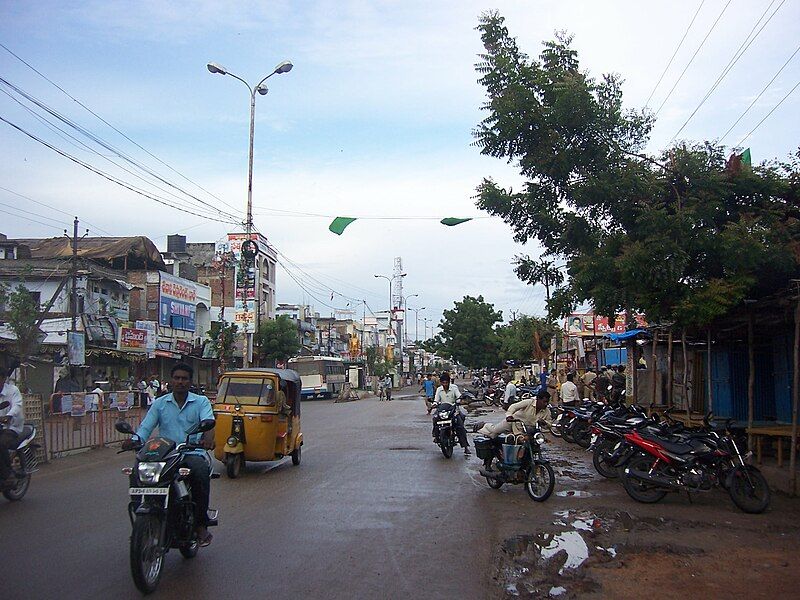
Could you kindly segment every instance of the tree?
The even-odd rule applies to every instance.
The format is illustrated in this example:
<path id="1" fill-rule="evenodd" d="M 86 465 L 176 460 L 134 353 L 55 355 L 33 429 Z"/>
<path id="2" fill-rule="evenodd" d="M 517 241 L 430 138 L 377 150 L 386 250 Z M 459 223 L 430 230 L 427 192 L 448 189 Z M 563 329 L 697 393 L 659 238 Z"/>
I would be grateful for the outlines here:
<path id="1" fill-rule="evenodd" d="M 296 325 L 292 319 L 285 315 L 281 315 L 274 320 L 268 320 L 261 323 L 254 337 L 260 355 L 265 359 L 272 362 L 285 361 L 299 352 L 301 347 Z"/>
<path id="2" fill-rule="evenodd" d="M 465 296 L 462 301 L 454 303 L 454 309 L 444 311 L 440 327 L 441 332 L 435 340 L 436 353 L 472 368 L 477 368 L 498 365 L 500 340 L 494 328 L 495 324 L 502 321 L 502 312 L 494 310 L 493 305 L 485 302 L 482 296 L 477 297 Z"/>
<path id="3" fill-rule="evenodd" d="M 558 327 L 545 319 L 523 315 L 510 323 L 497 329 L 500 340 L 500 358 L 504 361 L 513 360 L 522 362 L 546 359 L 549 353 L 552 338 L 556 335 Z"/>
<path id="4" fill-rule="evenodd" d="M 6 306 L 6 318 L 16 338 L 15 348 L 20 360 L 24 362 L 28 358 L 35 354 L 42 340 L 42 333 L 37 325 L 39 317 L 39 305 L 27 288 L 21 284 L 11 291 L 5 286 L 0 286 L 0 305 Z M 27 374 L 24 367 L 21 371 L 21 384 L 24 390 L 26 387 Z"/>
<path id="5" fill-rule="evenodd" d="M 479 185 L 477 206 L 506 220 L 519 243 L 535 238 L 543 245 L 546 255 L 564 257 L 568 280 L 554 291 L 548 304 L 551 315 L 566 315 L 579 302 L 590 300 L 599 314 L 612 316 L 621 310 L 643 310 L 650 321 L 673 321 L 681 325 L 707 325 L 747 298 L 757 298 L 785 286 L 799 271 L 800 212 L 798 208 L 798 157 L 787 164 L 762 165 L 751 169 L 725 157 L 724 148 L 711 144 L 680 144 L 654 158 L 642 153 L 655 119 L 649 112 L 623 109 L 620 77 L 611 74 L 595 80 L 581 69 L 570 37 L 562 34 L 545 44 L 538 60 L 528 59 L 511 36 L 497 12 L 483 15 L 478 28 L 486 51 L 477 67 L 488 96 L 487 116 L 473 132 L 482 153 L 516 163 L 527 182 L 520 191 L 505 189 L 488 178 Z M 524 261 L 521 277 L 527 281 L 537 280 Z"/>
<path id="6" fill-rule="evenodd" d="M 551 286 L 556 287 L 562 285 L 564 281 L 564 275 L 560 268 L 552 261 L 541 258 L 538 261 L 531 259 L 528 255 L 517 256 L 514 261 L 516 274 L 523 281 L 531 285 L 539 283 L 545 286 L 546 292 L 546 298 L 548 305 L 548 312 L 551 296 Z"/>
<path id="7" fill-rule="evenodd" d="M 214 324 L 209 334 L 209 338 L 219 360 L 223 371 L 227 370 L 233 366 L 236 334 L 238 327 L 234 324 L 230 324 L 222 323 L 222 325 Z"/>

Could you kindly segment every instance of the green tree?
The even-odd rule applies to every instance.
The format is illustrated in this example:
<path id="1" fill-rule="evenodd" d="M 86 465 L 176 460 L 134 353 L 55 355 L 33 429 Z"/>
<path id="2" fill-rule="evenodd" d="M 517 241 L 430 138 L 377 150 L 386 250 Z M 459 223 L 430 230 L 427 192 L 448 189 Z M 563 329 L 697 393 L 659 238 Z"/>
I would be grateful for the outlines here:
<path id="1" fill-rule="evenodd" d="M 523 256 L 517 256 L 514 261 L 516 274 L 523 281 L 531 285 L 539 283 L 545 286 L 546 292 L 546 299 L 548 306 L 548 313 L 551 296 L 551 287 L 558 287 L 564 283 L 564 275 L 562 270 L 552 261 L 541 258 L 537 261 L 524 254 Z"/>
<path id="2" fill-rule="evenodd" d="M 654 121 L 650 112 L 623 109 L 620 77 L 607 74 L 595 81 L 580 65 L 570 37 L 562 34 L 546 43 L 538 59 L 531 59 L 521 52 L 498 13 L 486 13 L 478 28 L 486 51 L 477 67 L 488 96 L 487 116 L 474 131 L 481 153 L 516 163 L 526 182 L 520 191 L 505 189 L 488 178 L 479 185 L 477 206 L 506 220 L 518 242 L 538 239 L 547 255 L 564 257 L 568 280 L 553 292 L 548 307 L 552 315 L 565 315 L 579 302 L 590 300 L 598 313 L 610 316 L 621 310 L 643 310 L 650 321 L 670 320 L 682 325 L 705 325 L 745 300 L 773 292 L 798 275 L 800 224 L 797 205 L 798 158 L 751 169 L 725 157 L 724 148 L 710 144 L 679 145 L 654 158 L 642 153 Z M 528 282 L 537 280 L 524 258 L 517 273 Z"/>
<path id="3" fill-rule="evenodd" d="M 500 340 L 495 329 L 495 324 L 502 321 L 502 311 L 494 311 L 494 306 L 484 301 L 482 296 L 475 297 L 465 296 L 462 301 L 454 302 L 454 309 L 444 311 L 440 327 L 441 332 L 434 340 L 435 351 L 442 356 L 472 368 L 495 366 L 499 364 L 499 354 Z"/>
<path id="4" fill-rule="evenodd" d="M 500 358 L 504 361 L 513 360 L 522 362 L 547 358 L 550 349 L 551 341 L 559 328 L 546 319 L 523 315 L 512 322 L 497 329 L 501 344 L 500 349 Z"/>
<path id="5" fill-rule="evenodd" d="M 256 346 L 259 350 L 259 354 L 265 359 L 272 362 L 285 361 L 294 356 L 300 351 L 301 346 L 295 322 L 286 315 L 282 315 L 273 320 L 265 321 L 261 323 L 254 337 Z"/>
<path id="6" fill-rule="evenodd" d="M 234 361 L 234 355 L 237 326 L 234 324 L 228 324 L 222 323 L 222 325 L 217 324 L 213 324 L 209 336 L 212 345 L 221 365 L 223 371 L 227 370 L 233 367 Z"/>
<path id="7" fill-rule="evenodd" d="M 43 335 L 38 326 L 40 307 L 28 289 L 20 283 L 15 289 L 10 290 L 5 286 L 0 286 L 0 305 L 5 306 L 6 310 L 5 316 L 16 338 L 14 346 L 19 359 L 24 362 L 28 358 L 36 354 L 41 342 Z M 20 372 L 22 389 L 26 389 L 27 377 L 26 369 L 22 368 Z"/>

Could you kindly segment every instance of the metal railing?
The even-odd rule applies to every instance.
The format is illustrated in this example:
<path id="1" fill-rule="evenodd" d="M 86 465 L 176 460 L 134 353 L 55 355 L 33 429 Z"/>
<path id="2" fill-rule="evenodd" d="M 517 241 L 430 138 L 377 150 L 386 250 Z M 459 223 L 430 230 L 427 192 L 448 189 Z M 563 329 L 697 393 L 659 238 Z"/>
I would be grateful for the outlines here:
<path id="1" fill-rule="evenodd" d="M 99 394 L 79 392 L 67 394 L 58 393 L 51 395 L 49 410 L 45 416 L 43 426 L 46 452 L 48 458 L 57 458 L 76 451 L 105 446 L 121 441 L 128 436 L 116 432 L 114 425 L 120 419 L 128 420 L 135 430 L 146 413 L 146 409 L 139 406 L 139 392 L 125 391 L 106 392 L 101 399 Z"/>

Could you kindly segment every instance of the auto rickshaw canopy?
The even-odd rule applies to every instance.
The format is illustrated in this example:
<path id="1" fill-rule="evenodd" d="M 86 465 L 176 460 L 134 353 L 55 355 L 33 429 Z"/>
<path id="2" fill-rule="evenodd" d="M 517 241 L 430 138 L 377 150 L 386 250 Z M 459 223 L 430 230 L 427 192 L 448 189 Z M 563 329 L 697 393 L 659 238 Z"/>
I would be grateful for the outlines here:
<path id="1" fill-rule="evenodd" d="M 301 396 L 302 384 L 301 379 L 296 371 L 289 369 L 263 368 L 250 368 L 246 369 L 228 371 L 222 375 L 222 379 L 227 378 L 245 379 L 249 377 L 258 378 L 270 374 L 276 376 L 278 380 L 278 389 L 283 390 L 286 396 L 286 403 L 290 408 L 292 416 L 299 416 L 301 411 Z"/>

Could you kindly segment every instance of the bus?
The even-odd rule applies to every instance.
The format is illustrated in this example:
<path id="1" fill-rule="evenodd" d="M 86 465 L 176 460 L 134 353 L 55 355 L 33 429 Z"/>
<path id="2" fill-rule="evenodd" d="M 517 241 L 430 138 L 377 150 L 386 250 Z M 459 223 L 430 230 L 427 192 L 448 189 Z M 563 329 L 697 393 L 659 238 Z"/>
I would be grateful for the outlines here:
<path id="1" fill-rule="evenodd" d="M 302 379 L 302 398 L 331 398 L 339 393 L 346 380 L 346 368 L 344 360 L 340 357 L 322 356 L 303 356 L 293 358 L 288 361 L 288 368 L 295 370 Z"/>

